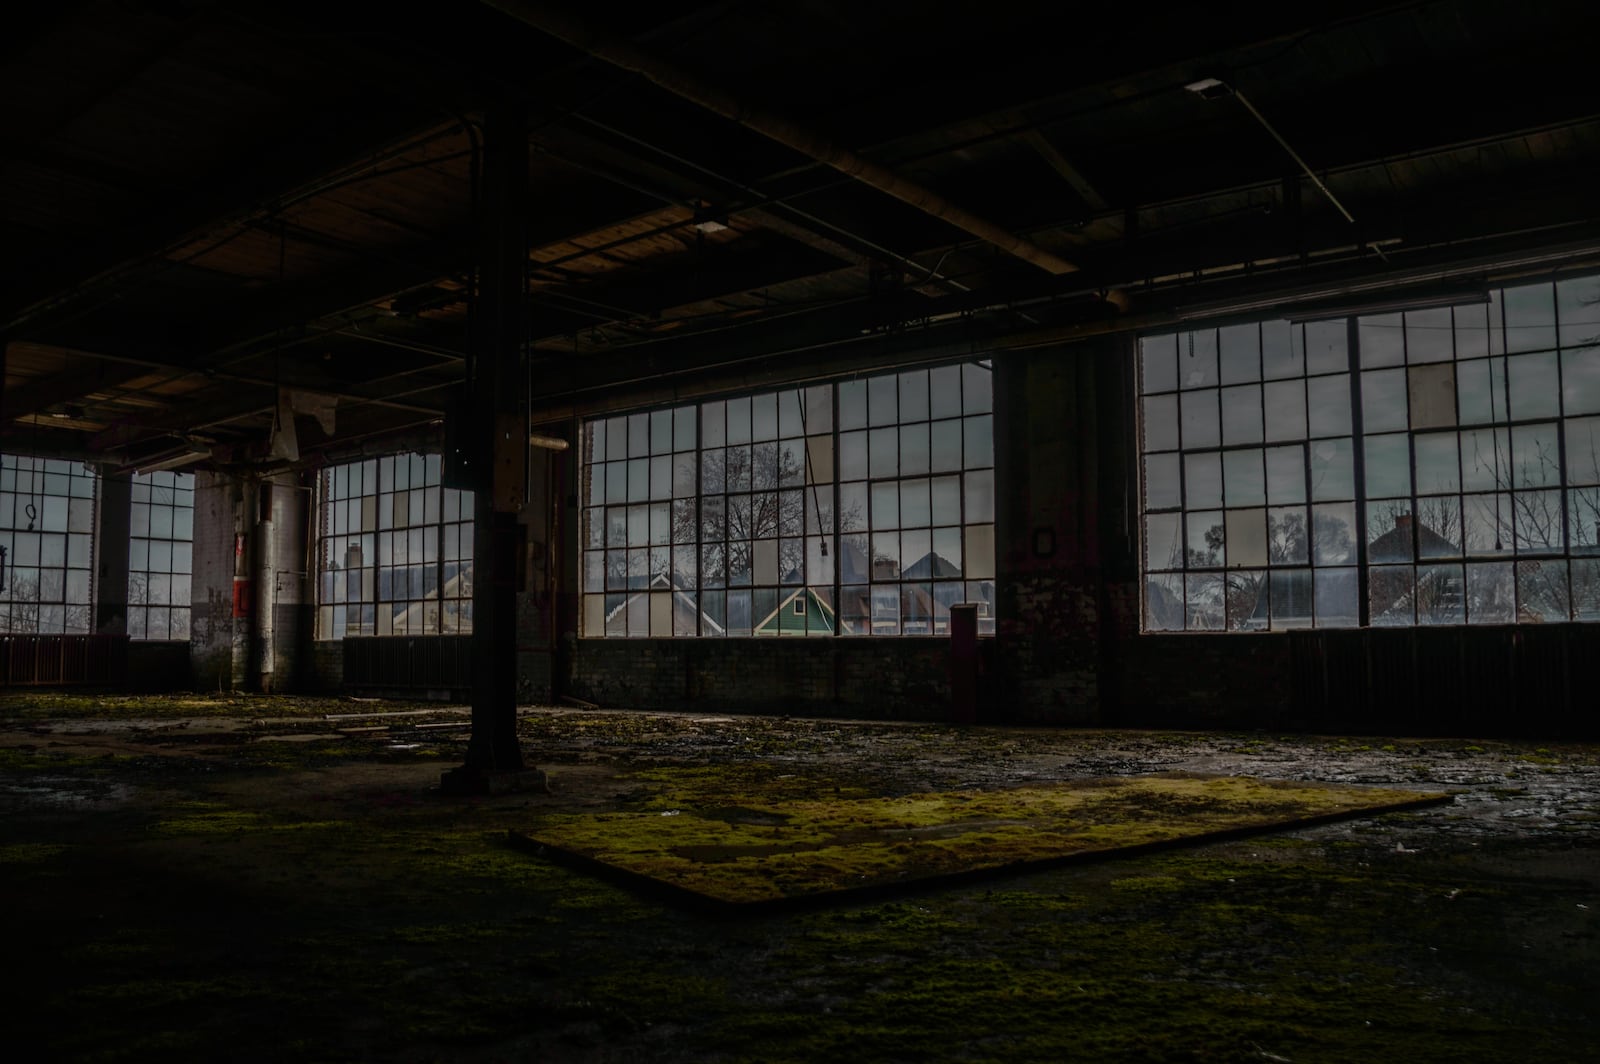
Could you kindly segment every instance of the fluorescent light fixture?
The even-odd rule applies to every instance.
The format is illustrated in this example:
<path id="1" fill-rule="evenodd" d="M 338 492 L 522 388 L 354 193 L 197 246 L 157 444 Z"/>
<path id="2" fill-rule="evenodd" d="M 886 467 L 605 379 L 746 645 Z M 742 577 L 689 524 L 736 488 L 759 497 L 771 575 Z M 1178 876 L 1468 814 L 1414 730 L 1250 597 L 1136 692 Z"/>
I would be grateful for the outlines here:
<path id="1" fill-rule="evenodd" d="M 1212 77 L 1208 77 L 1184 85 L 1185 90 L 1204 99 L 1213 99 L 1233 95 L 1234 90 L 1219 79 Z"/>
<path id="2" fill-rule="evenodd" d="M 1284 316 L 1292 324 L 1356 316 L 1436 309 L 1456 306 L 1488 304 L 1490 297 L 1486 286 L 1442 291 L 1421 292 L 1412 294 L 1396 293 L 1386 296 L 1381 293 L 1373 293 L 1370 299 L 1348 298 L 1342 301 L 1327 301 L 1292 310 Z"/>
<path id="3" fill-rule="evenodd" d="M 538 434 L 530 434 L 529 439 L 530 446 L 555 451 L 566 451 L 570 446 L 569 441 L 556 437 Z"/>
<path id="4" fill-rule="evenodd" d="M 197 450 L 193 448 L 185 448 L 179 451 L 151 457 L 124 468 L 140 474 L 184 467 L 208 459 L 212 456 L 210 450 Z"/>

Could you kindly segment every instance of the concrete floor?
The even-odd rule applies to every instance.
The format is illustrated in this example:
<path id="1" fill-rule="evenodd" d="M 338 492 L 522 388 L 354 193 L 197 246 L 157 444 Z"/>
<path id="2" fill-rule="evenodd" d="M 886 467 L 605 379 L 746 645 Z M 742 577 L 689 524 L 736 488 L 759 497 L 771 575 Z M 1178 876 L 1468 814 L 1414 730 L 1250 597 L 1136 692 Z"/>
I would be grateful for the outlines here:
<path id="1" fill-rule="evenodd" d="M 440 771 L 457 762 L 466 737 L 461 709 L 279 698 L 84 698 L 11 694 L 0 699 L 0 901 L 20 987 L 10 992 L 13 1038 L 44 1047 L 46 1059 L 647 1060 L 1589 1061 L 1600 1027 L 1600 748 L 1595 745 L 1127 731 L 1097 732 L 531 709 L 520 720 L 529 756 L 550 773 L 554 793 L 449 801 L 428 794 Z M 709 922 L 510 850 L 503 835 L 552 811 L 621 808 L 640 788 L 629 772 L 666 764 L 773 773 L 826 786 L 866 782 L 882 794 L 1179 770 L 1455 790 L 1450 806 L 910 895 L 900 900 L 785 916 Z"/>

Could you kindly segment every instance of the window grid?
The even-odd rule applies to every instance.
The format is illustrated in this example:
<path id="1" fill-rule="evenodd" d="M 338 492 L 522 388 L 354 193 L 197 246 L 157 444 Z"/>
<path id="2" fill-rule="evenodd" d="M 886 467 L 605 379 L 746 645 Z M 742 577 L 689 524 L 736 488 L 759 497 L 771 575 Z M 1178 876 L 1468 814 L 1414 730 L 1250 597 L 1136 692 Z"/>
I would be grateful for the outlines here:
<path id="1" fill-rule="evenodd" d="M 93 542 L 98 494 L 98 476 L 90 467 L 76 462 L 0 454 L 0 545 L 6 552 L 4 587 L 0 592 L 0 630 L 8 633 L 87 634 L 93 630 Z"/>
<path id="2" fill-rule="evenodd" d="M 1600 416 L 1600 278 L 1575 278 L 1496 290 L 1487 303 L 1301 324 L 1273 321 L 1144 338 L 1139 352 L 1146 630 L 1201 630 L 1600 620 Z M 1260 426 L 1249 403 L 1229 401 L 1229 392 L 1260 398 Z M 1292 475 L 1294 447 L 1304 452 L 1303 475 Z"/>
<path id="3" fill-rule="evenodd" d="M 465 634 L 471 632 L 473 493 L 441 486 L 441 456 L 403 453 L 324 469 L 319 482 L 318 591 L 318 638 L 430 634 Z"/>
<path id="4" fill-rule="evenodd" d="M 582 489 L 584 504 L 583 633 L 586 637 L 755 636 L 941 634 L 947 631 L 949 604 L 968 600 L 982 603 L 980 630 L 993 631 L 993 483 L 991 371 L 987 363 L 968 363 L 717 400 L 590 421 L 583 429 Z"/>
<path id="5" fill-rule="evenodd" d="M 135 474 L 131 479 L 128 604 L 127 626 L 129 637 L 138 640 L 188 640 L 190 632 L 194 481 L 193 474 L 159 471 L 147 474 Z"/>

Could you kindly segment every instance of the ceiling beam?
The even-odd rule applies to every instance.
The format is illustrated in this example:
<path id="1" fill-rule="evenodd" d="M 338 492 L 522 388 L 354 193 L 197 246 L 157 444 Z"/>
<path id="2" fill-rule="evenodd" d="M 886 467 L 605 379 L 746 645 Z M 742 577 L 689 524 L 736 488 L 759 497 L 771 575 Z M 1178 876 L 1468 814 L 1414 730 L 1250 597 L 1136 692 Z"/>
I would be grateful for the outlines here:
<path id="1" fill-rule="evenodd" d="M 424 126 L 425 116 L 370 100 L 332 101 L 316 122 L 302 126 L 277 143 L 263 145 L 221 167 L 164 202 L 132 204 L 122 224 L 108 227 L 106 237 L 87 246 L 71 244 L 71 258 L 52 266 L 64 249 L 58 235 L 36 248 L 10 249 L 12 259 L 29 271 L 9 281 L 16 298 L 0 307 L 0 332 L 34 331 L 45 321 L 72 309 L 106 288 L 150 266 L 159 268 L 170 251 L 210 234 L 226 231 L 328 180 L 329 175 L 373 166 L 376 159 L 403 153 L 419 138 L 440 132 L 436 118 Z"/>
<path id="2" fill-rule="evenodd" d="M 1078 266 L 1016 234 L 946 199 L 940 194 L 794 122 L 763 109 L 629 43 L 602 32 L 566 12 L 535 0 L 485 0 L 489 5 L 584 52 L 642 76 L 662 88 L 835 169 L 883 193 L 900 200 L 1055 275 L 1077 271 Z"/>

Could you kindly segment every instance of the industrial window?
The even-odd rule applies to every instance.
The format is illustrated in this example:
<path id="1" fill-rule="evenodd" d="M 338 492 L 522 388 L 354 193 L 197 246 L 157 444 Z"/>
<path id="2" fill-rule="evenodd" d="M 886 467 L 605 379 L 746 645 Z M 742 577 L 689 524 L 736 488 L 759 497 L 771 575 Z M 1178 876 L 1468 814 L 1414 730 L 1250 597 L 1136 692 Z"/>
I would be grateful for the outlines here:
<path id="1" fill-rule="evenodd" d="M 167 640 L 188 640 L 190 621 L 194 489 L 192 474 L 160 471 L 133 476 L 131 486 L 127 631 L 132 639 Z"/>
<path id="2" fill-rule="evenodd" d="M 440 486 L 440 455 L 402 454 L 324 469 L 320 479 L 318 550 L 318 638 L 465 633 L 471 632 L 473 493 Z"/>
<path id="3" fill-rule="evenodd" d="M 1242 630 L 1600 620 L 1600 278 L 1589 277 L 1495 289 L 1485 302 L 1307 323 L 1268 321 L 1147 337 L 1140 344 L 1145 630 Z"/>
<path id="4" fill-rule="evenodd" d="M 93 560 L 92 555 L 98 476 L 83 463 L 0 454 L 0 550 L 4 550 L 4 567 L 0 590 L 0 631 L 11 633 L 86 634 L 92 630 Z"/>
<path id="5" fill-rule="evenodd" d="M 946 633 L 951 603 L 980 602 L 981 631 L 993 632 L 994 492 L 991 367 L 982 361 L 797 388 L 592 420 L 583 429 L 583 634 L 588 637 L 937 635 Z"/>

